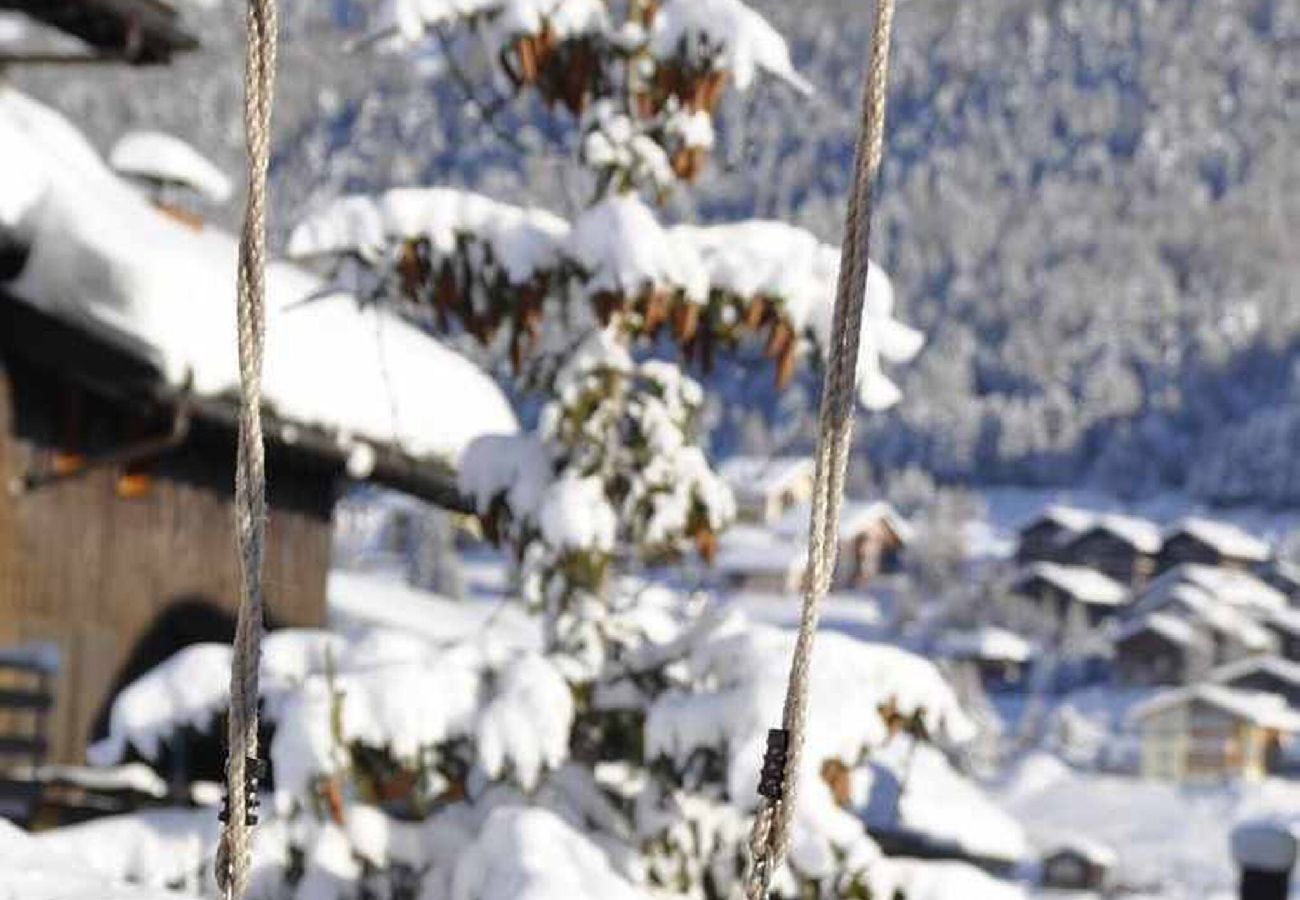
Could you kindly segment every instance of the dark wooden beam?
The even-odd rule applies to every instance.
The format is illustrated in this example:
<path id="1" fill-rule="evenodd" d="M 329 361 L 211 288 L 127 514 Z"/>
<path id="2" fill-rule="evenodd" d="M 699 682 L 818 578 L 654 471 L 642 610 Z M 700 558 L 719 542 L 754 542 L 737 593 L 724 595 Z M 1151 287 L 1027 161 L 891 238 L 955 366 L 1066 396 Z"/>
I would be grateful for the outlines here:
<path id="1" fill-rule="evenodd" d="M 18 11 L 77 38 L 99 51 L 99 56 L 136 65 L 168 64 L 174 54 L 194 50 L 199 46 L 198 39 L 181 28 L 176 8 L 162 0 L 0 0 L 0 9 Z"/>

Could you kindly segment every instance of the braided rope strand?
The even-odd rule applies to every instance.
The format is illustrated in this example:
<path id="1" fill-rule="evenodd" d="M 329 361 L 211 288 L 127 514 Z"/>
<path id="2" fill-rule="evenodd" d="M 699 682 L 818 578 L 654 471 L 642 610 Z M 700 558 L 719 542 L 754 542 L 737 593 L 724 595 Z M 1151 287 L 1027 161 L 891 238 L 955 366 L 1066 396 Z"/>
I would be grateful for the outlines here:
<path id="1" fill-rule="evenodd" d="M 250 803 L 256 771 L 250 777 L 249 764 L 258 758 L 258 680 L 264 612 L 263 571 L 266 531 L 265 459 L 261 417 L 261 383 L 265 333 L 267 178 L 270 159 L 271 118 L 278 25 L 275 0 L 248 0 L 245 72 L 245 124 L 248 158 L 248 185 L 237 272 L 238 350 L 241 388 L 235 493 L 235 520 L 241 581 L 241 592 L 233 651 L 228 737 L 226 818 L 217 854 L 215 877 L 228 900 L 241 900 L 247 890 L 251 858 L 252 828 Z"/>
<path id="2" fill-rule="evenodd" d="M 852 443 L 856 377 L 867 277 L 873 188 L 882 163 L 886 108 L 888 64 L 896 0 L 878 0 L 855 156 L 854 178 L 849 193 L 830 343 L 826 350 L 828 363 L 823 385 L 809 535 L 809 550 L 799 628 L 793 654 L 783 715 L 783 727 L 790 735 L 781 791 L 764 799 L 755 817 L 749 841 L 750 863 L 743 886 L 745 900 L 765 900 L 772 876 L 786 858 L 796 806 L 807 713 L 809 675 L 821 601 L 829 589 L 836 563 L 839 524 L 849 455 Z"/>

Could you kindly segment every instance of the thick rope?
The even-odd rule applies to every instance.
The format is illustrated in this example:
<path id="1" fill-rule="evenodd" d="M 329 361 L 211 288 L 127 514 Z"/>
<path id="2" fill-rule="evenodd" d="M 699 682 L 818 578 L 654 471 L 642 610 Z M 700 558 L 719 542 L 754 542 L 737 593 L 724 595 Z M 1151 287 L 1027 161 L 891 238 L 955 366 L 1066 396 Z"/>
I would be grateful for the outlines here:
<path id="1" fill-rule="evenodd" d="M 216 861 L 216 878 L 227 900 L 241 900 L 248 886 L 258 760 L 258 680 L 264 612 L 262 576 L 266 526 L 265 463 L 261 416 L 261 383 L 265 327 L 267 177 L 270 157 L 271 115 L 277 44 L 277 14 L 275 0 L 248 0 L 245 76 L 245 125 L 248 159 L 247 199 L 239 249 L 237 284 L 238 348 L 241 388 L 235 493 L 235 519 L 241 580 L 241 592 L 233 651 L 228 739 L 226 816 Z"/>
<path id="2" fill-rule="evenodd" d="M 873 187 L 883 158 L 888 66 L 895 0 L 878 0 L 855 156 L 854 179 L 849 193 L 830 343 L 825 350 L 828 362 L 822 392 L 809 537 L 809 555 L 804 579 L 801 618 L 790 670 L 782 724 L 788 738 L 781 778 L 774 791 L 767 793 L 754 819 L 749 842 L 750 862 L 743 886 L 745 900 L 765 900 L 773 876 L 786 857 L 795 811 L 807 713 L 809 673 L 821 602 L 828 591 L 835 568 L 840 514 L 853 431 L 857 368 L 867 277 Z"/>

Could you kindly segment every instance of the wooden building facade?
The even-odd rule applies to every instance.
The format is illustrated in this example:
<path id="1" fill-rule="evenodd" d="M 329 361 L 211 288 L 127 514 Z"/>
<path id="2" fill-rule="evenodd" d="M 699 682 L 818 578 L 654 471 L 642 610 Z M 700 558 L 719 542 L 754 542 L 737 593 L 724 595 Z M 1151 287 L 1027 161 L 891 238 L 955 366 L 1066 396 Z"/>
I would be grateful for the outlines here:
<path id="1" fill-rule="evenodd" d="M 49 761 L 80 763 L 116 692 L 135 677 L 190 643 L 231 638 L 239 585 L 233 530 L 234 403 L 158 393 L 158 374 L 141 358 L 0 294 L 0 480 L 7 488 L 0 497 L 0 649 L 39 642 L 56 645 L 60 656 L 45 738 Z M 314 626 L 324 624 L 326 580 L 330 561 L 332 508 L 344 469 L 344 453 L 334 442 L 268 418 L 269 541 L 264 564 L 270 626 Z M 382 451 L 373 479 L 446 505 L 454 492 L 444 473 L 424 471 L 390 451 Z"/>

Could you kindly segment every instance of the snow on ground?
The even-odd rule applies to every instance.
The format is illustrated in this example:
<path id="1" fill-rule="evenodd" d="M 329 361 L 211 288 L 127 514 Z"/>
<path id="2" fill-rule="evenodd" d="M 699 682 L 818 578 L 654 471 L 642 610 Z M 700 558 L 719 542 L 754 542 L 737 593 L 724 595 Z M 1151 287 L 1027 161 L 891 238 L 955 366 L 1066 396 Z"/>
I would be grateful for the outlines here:
<path id="1" fill-rule="evenodd" d="M 184 836 L 172 841 L 124 845 L 107 838 L 115 826 L 101 827 L 96 825 L 74 826 L 44 835 L 30 835 L 0 818 L 0 900 L 185 900 L 186 895 L 164 889 L 153 879 L 142 886 L 124 884 L 123 877 L 134 872 L 138 863 L 149 861 L 152 871 L 158 871 L 170 861 L 186 860 L 191 846 Z M 216 823 L 211 810 L 203 810 L 203 818 L 210 822 L 211 837 L 215 837 Z M 173 822 L 182 836 L 190 830 Z"/>
<path id="2" fill-rule="evenodd" d="M 115 341 L 157 363 L 171 386 L 206 396 L 231 396 L 238 385 L 235 342 L 235 238 L 209 226 L 196 230 L 160 212 L 111 172 L 78 130 L 59 114 L 10 88 L 2 88 L 0 102 L 0 232 L 31 251 L 9 292 L 34 306 Z M 322 291 L 322 282 L 299 268 L 274 262 L 268 269 L 268 332 L 263 390 L 267 405 L 292 422 L 319 426 L 335 432 L 344 450 L 358 439 L 396 444 L 412 455 L 452 461 L 473 437 L 518 429 L 511 406 L 489 377 L 463 358 L 386 310 L 360 307 L 352 296 Z"/>
<path id="3" fill-rule="evenodd" d="M 1162 900 L 1199 900 L 1234 893 L 1236 876 L 1228 850 L 1231 827 L 1246 817 L 1300 809 L 1300 782 L 1273 778 L 1257 784 L 1228 784 L 1189 786 L 1074 770 L 1053 756 L 1039 753 L 1026 757 L 1006 778 L 991 788 L 994 799 L 1025 825 L 1034 846 L 1045 850 L 1063 839 L 1079 836 L 1102 843 L 1117 851 L 1117 879 Z"/>

